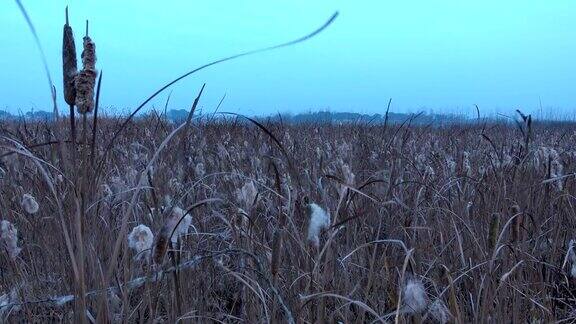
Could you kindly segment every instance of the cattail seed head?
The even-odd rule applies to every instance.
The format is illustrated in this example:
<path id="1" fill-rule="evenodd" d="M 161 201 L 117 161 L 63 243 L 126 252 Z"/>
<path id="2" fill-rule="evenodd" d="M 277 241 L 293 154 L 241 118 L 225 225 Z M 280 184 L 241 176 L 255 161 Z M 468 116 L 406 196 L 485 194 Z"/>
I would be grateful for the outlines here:
<path id="1" fill-rule="evenodd" d="M 85 36 L 83 39 L 83 51 L 81 55 L 82 62 L 83 66 L 83 69 L 88 70 L 96 70 L 95 66 L 96 60 L 96 55 L 95 44 L 89 36 Z"/>
<path id="2" fill-rule="evenodd" d="M 206 173 L 204 163 L 200 162 L 201 163 L 196 164 L 195 169 L 195 173 L 197 178 L 202 178 L 205 174 Z"/>
<path id="3" fill-rule="evenodd" d="M 237 194 L 239 201 L 243 203 L 245 210 L 249 210 L 255 202 L 258 194 L 258 191 L 255 186 L 253 182 L 254 181 L 249 181 L 244 184 L 244 185 L 238 192 Z"/>
<path id="4" fill-rule="evenodd" d="M 34 197 L 30 194 L 24 194 L 22 198 L 21 205 L 24 210 L 29 214 L 33 214 L 37 213 L 39 209 L 39 205 Z"/>
<path id="5" fill-rule="evenodd" d="M 575 246 L 575 242 L 574 240 L 570 240 L 568 246 L 567 259 L 570 263 L 570 276 L 574 279 L 576 279 L 576 255 Z"/>
<path id="6" fill-rule="evenodd" d="M 66 23 L 63 30 L 63 43 L 62 47 L 63 63 L 63 75 L 64 97 L 67 104 L 74 105 L 76 101 L 76 96 L 75 79 L 77 72 L 77 60 L 75 44 L 72 27 Z"/>
<path id="7" fill-rule="evenodd" d="M 425 289 L 421 281 L 414 278 L 410 278 L 407 282 L 404 288 L 403 293 L 403 303 L 405 312 L 409 314 L 417 314 L 423 312 L 427 308 L 428 302 L 428 297 L 426 293 Z"/>
<path id="8" fill-rule="evenodd" d="M 172 216 L 177 224 L 176 228 L 173 231 L 171 238 L 171 243 L 175 244 L 181 236 L 185 236 L 187 234 L 193 218 L 182 209 L 178 207 L 174 207 L 172 212 L 173 214 Z"/>
<path id="9" fill-rule="evenodd" d="M 161 264 L 168 249 L 170 243 L 175 244 L 181 236 L 187 234 L 192 220 L 191 216 L 189 215 L 183 210 L 177 207 L 173 207 L 171 214 L 158 234 L 154 243 L 153 260 L 155 264 Z"/>
<path id="10" fill-rule="evenodd" d="M 95 66 L 96 59 L 95 44 L 89 36 L 85 36 L 83 43 L 84 48 L 81 56 L 83 65 L 83 69 L 77 75 L 75 79 L 76 97 L 76 105 L 79 113 L 84 114 L 91 112 L 94 107 L 94 91 L 97 73 Z"/>
<path id="11" fill-rule="evenodd" d="M 8 318 L 11 313 L 20 311 L 21 307 L 20 306 L 21 300 L 20 302 L 19 287 L 14 287 L 16 288 L 12 288 L 10 292 L 0 296 L 0 322 L 5 323 L 3 322 L 8 322 Z"/>
<path id="12" fill-rule="evenodd" d="M 327 229 L 330 225 L 330 218 L 329 214 L 318 205 L 314 203 L 310 203 L 308 207 L 310 215 L 310 220 L 308 230 L 308 241 L 312 243 L 316 247 L 318 247 L 320 242 L 319 236 L 321 231 Z"/>
<path id="13" fill-rule="evenodd" d="M 278 272 L 280 262 L 282 247 L 282 234 L 280 230 L 278 230 L 274 232 L 272 248 L 271 265 L 271 273 L 273 277 L 277 277 L 276 276 Z"/>
<path id="14" fill-rule="evenodd" d="M 15 259 L 19 254 L 21 250 L 18 246 L 18 231 L 14 225 L 6 220 L 2 220 L 0 228 L 0 237 L 6 248 L 11 259 Z"/>
<path id="15" fill-rule="evenodd" d="M 488 245 L 489 249 L 493 249 L 495 246 L 497 242 L 499 234 L 500 228 L 500 216 L 498 213 L 494 213 L 491 220 L 490 225 L 488 241 Z"/>
<path id="16" fill-rule="evenodd" d="M 149 250 L 152 246 L 154 239 L 152 231 L 145 225 L 141 224 L 133 228 L 133 229 L 128 236 L 129 247 L 133 249 L 137 254 L 135 259 L 140 259 L 144 258 L 149 254 Z"/>
<path id="17" fill-rule="evenodd" d="M 168 248 L 169 237 L 171 234 L 171 227 L 167 224 L 165 224 L 160 231 L 157 236 L 154 245 L 153 254 L 153 258 L 154 264 L 162 264 L 163 260 Z"/>
<path id="18" fill-rule="evenodd" d="M 437 299 L 433 302 L 432 302 L 428 308 L 428 311 L 431 316 L 437 323 L 441 323 L 442 324 L 450 322 L 452 318 L 452 316 L 449 310 L 445 304 L 441 299 Z"/>

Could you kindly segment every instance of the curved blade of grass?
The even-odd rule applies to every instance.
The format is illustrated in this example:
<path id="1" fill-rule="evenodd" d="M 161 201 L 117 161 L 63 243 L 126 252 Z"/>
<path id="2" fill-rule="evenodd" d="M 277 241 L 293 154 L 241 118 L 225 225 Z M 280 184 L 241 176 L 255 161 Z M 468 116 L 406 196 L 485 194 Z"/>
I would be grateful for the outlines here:
<path id="1" fill-rule="evenodd" d="M 306 35 L 297 39 L 281 44 L 245 52 L 220 59 L 211 62 L 194 69 L 167 83 L 141 103 L 125 120 L 114 134 L 106 147 L 102 158 L 100 164 L 105 160 L 106 155 L 119 135 L 125 127 L 138 112 L 149 102 L 159 94 L 171 86 L 185 78 L 199 71 L 214 65 L 242 57 L 290 46 L 294 45 L 307 40 L 317 35 L 331 25 L 338 15 L 338 12 L 335 12 L 321 27 Z"/>

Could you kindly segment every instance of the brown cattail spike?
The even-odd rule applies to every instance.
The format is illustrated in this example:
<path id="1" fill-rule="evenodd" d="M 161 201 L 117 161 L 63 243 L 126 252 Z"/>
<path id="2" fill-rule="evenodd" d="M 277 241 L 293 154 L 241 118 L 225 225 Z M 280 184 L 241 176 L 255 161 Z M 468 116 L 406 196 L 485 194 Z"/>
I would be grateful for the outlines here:
<path id="1" fill-rule="evenodd" d="M 162 264 L 165 255 L 167 251 L 170 240 L 170 235 L 173 228 L 170 224 L 166 224 L 160 231 L 156 238 L 153 249 L 152 259 L 155 264 Z"/>
<path id="2" fill-rule="evenodd" d="M 499 233 L 500 229 L 500 216 L 498 213 L 494 213 L 491 220 L 490 225 L 488 241 L 488 248 L 493 250 L 496 246 Z"/>
<path id="3" fill-rule="evenodd" d="M 511 209 L 511 217 L 515 216 L 517 217 L 513 220 L 512 227 L 512 242 L 522 241 L 522 233 L 521 231 L 523 223 L 523 216 L 520 212 L 520 208 L 518 205 L 514 205 Z"/>
<path id="4" fill-rule="evenodd" d="M 66 8 L 66 23 L 63 30 L 63 45 L 62 49 L 63 59 L 63 69 L 64 97 L 67 104 L 74 105 L 76 101 L 75 79 L 77 72 L 77 62 L 75 44 L 72 27 L 68 23 L 68 8 Z"/>
<path id="5" fill-rule="evenodd" d="M 94 91 L 97 73 L 95 68 L 96 58 L 95 44 L 88 35 L 83 38 L 83 46 L 84 48 L 81 56 L 83 65 L 83 70 L 79 72 L 75 80 L 76 92 L 76 105 L 79 113 L 84 114 L 91 112 L 94 107 Z"/>

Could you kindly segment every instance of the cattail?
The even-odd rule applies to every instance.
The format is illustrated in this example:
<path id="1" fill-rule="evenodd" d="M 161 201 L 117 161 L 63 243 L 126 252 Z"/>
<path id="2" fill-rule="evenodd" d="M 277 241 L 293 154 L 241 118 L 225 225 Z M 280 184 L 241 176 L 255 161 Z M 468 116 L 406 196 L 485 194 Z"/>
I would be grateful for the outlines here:
<path id="1" fill-rule="evenodd" d="M 271 267 L 271 273 L 273 278 L 275 278 L 278 272 L 279 267 L 280 263 L 282 243 L 282 235 L 281 230 L 276 230 L 274 233 L 272 247 L 271 264 L 270 269 Z"/>
<path id="2" fill-rule="evenodd" d="M 30 214 L 34 214 L 38 212 L 39 208 L 39 206 L 37 202 L 34 197 L 30 194 L 24 194 L 22 198 L 21 205 L 24 210 L 28 213 Z"/>
<path id="3" fill-rule="evenodd" d="M 77 60 L 75 44 L 72 27 L 68 23 L 68 11 L 66 7 L 66 22 L 63 29 L 63 43 L 62 47 L 63 63 L 63 69 L 64 97 L 67 104 L 74 105 L 76 100 L 75 78 L 77 73 Z"/>
<path id="4" fill-rule="evenodd" d="M 20 254 L 21 250 L 18 246 L 18 231 L 14 225 L 6 220 L 1 221 L 0 237 L 5 246 L 10 258 L 14 259 Z"/>
<path id="5" fill-rule="evenodd" d="M 152 231 L 145 225 L 141 224 L 133 228 L 133 229 L 128 236 L 129 247 L 133 249 L 137 254 L 135 258 L 140 259 L 145 258 L 149 253 L 149 249 L 151 249 L 154 239 Z"/>
<path id="6" fill-rule="evenodd" d="M 179 238 L 187 234 L 192 221 L 192 217 L 179 207 L 174 207 L 172 213 L 173 213 L 172 217 L 179 223 L 174 230 L 171 237 L 171 241 L 174 245 L 178 240 Z"/>
<path id="7" fill-rule="evenodd" d="M 200 163 L 196 164 L 195 169 L 195 173 L 197 178 L 201 178 L 206 174 L 204 165 L 201 161 Z"/>
<path id="8" fill-rule="evenodd" d="M 168 187 L 170 188 L 172 192 L 177 193 L 181 192 L 182 191 L 184 187 L 182 183 L 177 179 L 179 178 L 171 178 L 168 182 Z"/>
<path id="9" fill-rule="evenodd" d="M 428 308 L 428 312 L 431 316 L 437 322 L 442 324 L 447 323 L 451 320 L 452 316 L 450 312 L 447 307 L 441 299 L 436 299 Z"/>
<path id="10" fill-rule="evenodd" d="M 469 217 L 473 215 L 474 204 L 470 201 L 468 201 L 466 205 L 466 213 L 467 217 Z"/>
<path id="11" fill-rule="evenodd" d="M 495 248 L 499 234 L 500 226 L 500 217 L 498 213 L 494 213 L 493 212 L 492 217 L 490 224 L 489 234 L 488 241 L 488 248 L 491 249 Z"/>
<path id="12" fill-rule="evenodd" d="M 308 205 L 310 216 L 310 220 L 308 230 L 308 240 L 316 247 L 318 247 L 320 242 L 319 237 L 321 231 L 327 229 L 330 225 L 330 217 L 328 213 L 315 203 L 311 203 Z"/>
<path id="13" fill-rule="evenodd" d="M 404 288 L 403 293 L 403 309 L 405 313 L 412 314 L 417 314 L 422 312 L 427 309 L 428 302 L 428 298 L 424 287 L 421 281 L 417 279 L 413 278 L 408 280 Z"/>
<path id="14" fill-rule="evenodd" d="M 450 156 L 446 157 L 446 164 L 449 175 L 454 175 L 456 171 L 456 167 L 457 165 L 455 160 Z"/>
<path id="15" fill-rule="evenodd" d="M 341 168 L 344 180 L 346 184 L 350 186 L 354 186 L 355 182 L 355 176 L 353 172 L 351 171 L 350 166 L 342 161 L 341 162 Z"/>
<path id="16" fill-rule="evenodd" d="M 8 317 L 12 312 L 16 312 L 20 311 L 20 306 L 17 304 L 20 304 L 20 300 L 18 290 L 18 288 L 13 288 L 10 292 L 0 296 L 0 322 L 8 322 Z M 11 305 L 15 303 L 17 305 Z"/>
<path id="17" fill-rule="evenodd" d="M 75 79 L 76 95 L 76 105 L 79 113 L 84 114 L 91 112 L 94 107 L 94 90 L 97 73 L 95 67 L 96 57 L 95 44 L 87 34 L 83 39 L 83 51 L 81 56 L 83 65 L 83 69 L 77 75 Z"/>
<path id="18" fill-rule="evenodd" d="M 254 181 L 247 181 L 237 194 L 240 201 L 243 202 L 244 206 L 246 209 L 250 209 L 255 202 L 258 192 L 253 182 Z"/>
<path id="19" fill-rule="evenodd" d="M 113 192 L 111 187 L 107 184 L 104 184 L 100 186 L 101 192 L 101 196 L 107 199 L 111 198 L 113 196 Z"/>
<path id="20" fill-rule="evenodd" d="M 177 207 L 173 207 L 171 214 L 158 234 L 154 243 L 153 260 L 155 264 L 161 264 L 168 249 L 169 243 L 175 244 L 178 240 L 179 237 L 188 233 L 188 229 L 191 223 L 191 216 L 185 213 L 185 211 Z"/>
<path id="21" fill-rule="evenodd" d="M 570 272 L 570 276 L 574 279 L 576 279 L 576 253 L 574 250 L 574 246 L 575 242 L 574 240 L 570 240 L 568 247 L 567 258 L 570 261 L 571 265 Z"/>
<path id="22" fill-rule="evenodd" d="M 161 264 L 168 248 L 169 237 L 172 231 L 172 228 L 167 222 L 162 228 L 158 234 L 155 241 L 153 251 L 153 260 L 155 264 Z"/>
<path id="23" fill-rule="evenodd" d="M 470 163 L 469 153 L 465 151 L 464 153 L 463 151 L 463 170 L 465 175 L 469 177 L 472 175 L 472 169 Z"/>

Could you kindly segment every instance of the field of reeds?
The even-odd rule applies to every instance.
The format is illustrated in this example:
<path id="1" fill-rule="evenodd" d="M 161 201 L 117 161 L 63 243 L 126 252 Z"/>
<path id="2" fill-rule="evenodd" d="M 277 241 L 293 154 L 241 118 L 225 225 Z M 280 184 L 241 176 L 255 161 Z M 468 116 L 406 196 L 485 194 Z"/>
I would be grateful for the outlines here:
<path id="1" fill-rule="evenodd" d="M 48 122 L 2 124 L 1 175 L 2 252 L 0 256 L 1 314 L 3 320 L 46 321 L 92 320 L 118 322 L 357 322 L 551 322 L 575 318 L 573 292 L 576 256 L 569 246 L 574 235 L 574 183 L 576 125 L 532 123 L 529 128 L 501 124 L 445 127 L 398 125 L 342 125 L 254 123 L 238 118 L 225 121 L 193 120 L 188 130 L 157 115 L 128 124 L 103 159 L 106 139 L 120 124 L 119 120 L 101 119 L 94 142 L 80 142 L 72 160 L 71 143 L 59 142 L 55 134 L 68 125 Z"/>
<path id="2" fill-rule="evenodd" d="M 202 97 L 201 89 L 183 123 L 170 122 L 162 111 L 133 119 L 147 103 L 171 85 L 201 69 L 243 56 L 299 43 L 318 34 L 334 20 L 335 14 L 319 29 L 294 41 L 221 59 L 197 68 L 166 84 L 126 117 L 99 117 L 99 91 L 103 76 L 96 66 L 96 47 L 85 24 L 80 69 L 72 29 L 66 20 L 63 33 L 63 97 L 69 108 L 69 117 L 58 113 L 58 95 L 46 68 L 54 105 L 53 121 L 24 120 L 0 121 L 0 322 L 156 323 L 161 322 L 224 323 L 365 323 L 570 322 L 576 319 L 574 288 L 576 277 L 576 252 L 574 246 L 576 148 L 576 124 L 535 121 L 518 111 L 516 123 L 500 123 L 479 118 L 465 125 L 414 125 L 411 118 L 402 123 L 288 124 L 279 119 L 257 120 L 235 114 L 195 116 L 195 110 Z M 21 3 L 17 1 L 38 43 L 38 36 Z"/>

